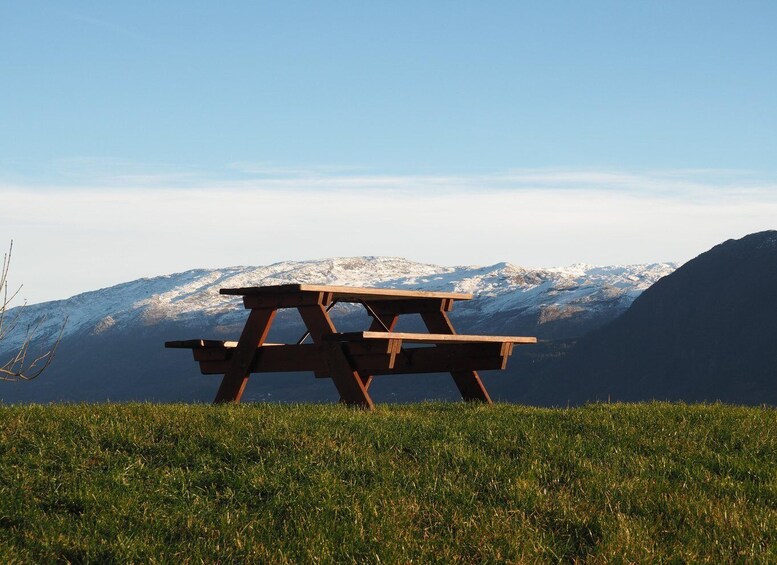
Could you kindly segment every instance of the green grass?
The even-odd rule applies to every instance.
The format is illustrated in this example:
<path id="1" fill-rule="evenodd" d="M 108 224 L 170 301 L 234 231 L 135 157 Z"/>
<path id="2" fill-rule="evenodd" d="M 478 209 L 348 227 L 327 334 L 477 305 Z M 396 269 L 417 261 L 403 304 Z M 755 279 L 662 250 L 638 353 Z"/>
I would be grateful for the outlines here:
<path id="1" fill-rule="evenodd" d="M 284 563 L 315 562 L 403 563 L 454 562 L 777 562 L 777 413 L 774 409 L 656 403 L 636 405 L 592 405 L 578 409 L 551 410 L 502 405 L 427 404 L 380 407 L 374 414 L 333 405 L 68 405 L 0 407 L 0 562 L 261 562 Z"/>

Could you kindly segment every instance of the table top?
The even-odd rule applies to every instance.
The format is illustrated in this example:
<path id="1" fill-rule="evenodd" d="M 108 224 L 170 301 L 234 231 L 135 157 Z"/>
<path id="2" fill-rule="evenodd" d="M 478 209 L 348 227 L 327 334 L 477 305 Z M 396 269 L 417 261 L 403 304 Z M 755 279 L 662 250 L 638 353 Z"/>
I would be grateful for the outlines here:
<path id="1" fill-rule="evenodd" d="M 306 284 L 286 284 L 282 285 L 236 288 L 228 288 L 220 289 L 220 294 L 229 295 L 252 296 L 287 294 L 310 293 L 321 292 L 332 293 L 333 298 L 343 302 L 352 301 L 358 301 L 366 299 L 373 300 L 441 299 L 462 300 L 469 300 L 473 298 L 473 294 L 461 293 L 441 292 L 410 290 L 404 290 L 389 288 L 373 288 L 342 286 Z"/>

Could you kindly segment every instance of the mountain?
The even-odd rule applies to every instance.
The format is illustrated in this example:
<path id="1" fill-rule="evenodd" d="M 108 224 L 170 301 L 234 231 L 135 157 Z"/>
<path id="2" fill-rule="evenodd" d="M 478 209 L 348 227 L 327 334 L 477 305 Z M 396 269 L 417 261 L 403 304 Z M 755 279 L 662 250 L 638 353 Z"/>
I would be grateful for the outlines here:
<path id="1" fill-rule="evenodd" d="M 528 269 L 505 263 L 484 267 L 465 266 L 451 267 L 412 262 L 401 258 L 359 257 L 297 262 L 284 262 L 266 266 L 199 270 L 139 280 L 57 301 L 27 306 L 21 311 L 19 329 L 38 324 L 38 343 L 45 348 L 58 334 L 63 319 L 68 319 L 54 363 L 43 376 L 33 382 L 1 383 L 0 400 L 7 402 L 68 400 L 77 401 L 122 400 L 211 401 L 219 379 L 200 375 L 188 352 L 162 349 L 165 340 L 205 337 L 217 339 L 236 339 L 247 315 L 239 298 L 218 295 L 219 288 L 282 284 L 291 282 L 468 292 L 477 298 L 457 305 L 451 316 L 459 332 L 534 335 L 543 339 L 576 338 L 618 316 L 649 286 L 676 268 L 668 263 L 611 267 L 575 266 L 551 269 Z M 307 375 L 260 375 L 251 380 L 245 397 L 287 400 L 336 400 L 334 388 L 328 381 L 314 379 Z M 456 397 L 450 377 L 412 377 L 404 387 L 375 383 L 375 399 L 414 399 L 426 396 Z M 271 341 L 296 341 L 304 331 L 296 311 L 280 311 L 270 336 Z M 333 314 L 340 330 L 363 328 L 367 319 L 360 306 L 339 305 Z M 22 342 L 22 331 L 7 336 L 0 344 L 6 354 Z M 420 323 L 411 317 L 397 329 L 413 329 Z M 498 373 L 493 380 L 510 379 L 509 375 Z"/>
<path id="2" fill-rule="evenodd" d="M 623 315 L 586 336 L 545 378 L 543 387 L 534 382 L 536 397 L 528 401 L 542 402 L 544 398 L 564 396 L 572 403 L 606 399 L 627 401 L 653 399 L 696 401 L 722 401 L 748 404 L 777 403 L 777 231 L 765 231 L 717 245 L 660 280 L 639 296 Z"/>

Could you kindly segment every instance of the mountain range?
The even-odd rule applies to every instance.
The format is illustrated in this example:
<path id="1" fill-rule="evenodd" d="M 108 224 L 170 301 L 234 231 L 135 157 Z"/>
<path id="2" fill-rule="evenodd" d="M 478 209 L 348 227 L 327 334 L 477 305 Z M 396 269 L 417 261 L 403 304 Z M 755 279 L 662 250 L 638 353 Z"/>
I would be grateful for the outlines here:
<path id="1" fill-rule="evenodd" d="M 578 337 L 620 316 L 643 291 L 677 267 L 670 263 L 600 267 L 579 264 L 564 268 L 529 269 L 506 263 L 487 266 L 441 266 L 385 257 L 358 257 L 276 263 L 268 266 L 196 270 L 134 281 L 61 300 L 32 305 L 8 313 L 11 318 L 19 313 L 18 330 L 37 325 L 36 343 L 41 349 L 51 346 L 66 319 L 65 329 L 53 363 L 41 377 L 31 382 L 5 383 L 0 388 L 0 400 L 5 402 L 30 401 L 101 401 L 105 400 L 210 401 L 217 387 L 217 378 L 200 375 L 187 352 L 163 350 L 165 340 L 192 338 L 236 339 L 247 315 L 239 298 L 219 295 L 219 288 L 271 285 L 291 282 L 468 292 L 476 295 L 472 301 L 458 303 L 451 316 L 459 332 L 534 335 L 553 344 Z M 285 374 L 253 376 L 244 397 L 280 400 L 337 400 L 332 384 L 306 375 Z M 375 400 L 457 397 L 448 376 L 401 377 L 414 379 L 402 387 L 375 385 Z M 274 341 L 294 341 L 305 331 L 295 311 L 280 311 L 270 338 Z M 360 306 L 339 305 L 333 315 L 340 330 L 360 329 L 367 321 Z M 0 342 L 0 353 L 7 356 L 23 339 L 23 331 L 16 331 Z M 483 376 L 489 381 L 515 379 L 516 371 Z M 414 329 L 420 322 L 409 317 L 398 329 Z M 526 362 L 516 361 L 516 366 L 534 363 L 536 352 L 530 352 Z"/>
<path id="2" fill-rule="evenodd" d="M 581 265 L 551 269 L 529 269 L 505 263 L 488 266 L 440 266 L 384 257 L 361 257 L 278 263 L 267 266 L 198 270 L 139 280 L 53 302 L 38 304 L 10 311 L 9 316 L 19 315 L 18 329 L 38 326 L 36 342 L 45 350 L 68 320 L 53 364 L 33 382 L 1 383 L 0 402 L 20 402 L 132 400 L 210 402 L 218 388 L 219 378 L 200 374 L 188 351 L 163 349 L 164 341 L 195 338 L 237 340 L 247 314 L 239 298 L 219 295 L 220 288 L 302 283 L 418 289 L 473 293 L 475 299 L 458 303 L 450 316 L 459 333 L 538 336 L 540 344 L 517 347 L 506 370 L 481 374 L 493 399 L 539 405 L 569 405 L 595 401 L 642 401 L 646 400 L 719 401 L 748 404 L 777 403 L 777 231 L 766 231 L 722 243 L 679 267 L 670 263 L 600 267 Z M 258 374 L 251 378 L 243 400 L 332 402 L 338 399 L 332 382 L 307 374 Z M 377 402 L 459 398 L 449 374 L 378 377 L 369 391 Z M 305 332 L 296 310 L 280 310 L 268 340 L 294 343 Z M 370 321 L 360 305 L 340 305 L 331 313 L 340 332 L 364 329 Z M 0 355 L 9 355 L 21 342 L 24 332 L 18 331 L 0 341 Z M 417 331 L 423 327 L 417 315 L 401 319 L 396 331 Z"/>

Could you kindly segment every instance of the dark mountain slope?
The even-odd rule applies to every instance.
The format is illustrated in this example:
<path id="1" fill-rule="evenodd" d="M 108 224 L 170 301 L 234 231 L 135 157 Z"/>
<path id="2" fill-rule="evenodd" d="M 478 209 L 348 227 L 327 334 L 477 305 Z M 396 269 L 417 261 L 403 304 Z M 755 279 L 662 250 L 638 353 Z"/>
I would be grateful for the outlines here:
<path id="1" fill-rule="evenodd" d="M 566 393 L 567 399 L 557 398 L 557 402 L 569 401 L 670 399 L 692 401 L 721 401 L 752 404 L 777 403 L 777 231 L 766 231 L 722 243 L 684 265 L 673 273 L 661 279 L 641 295 L 622 316 L 582 339 L 562 363 L 561 375 L 547 383 Z"/>

